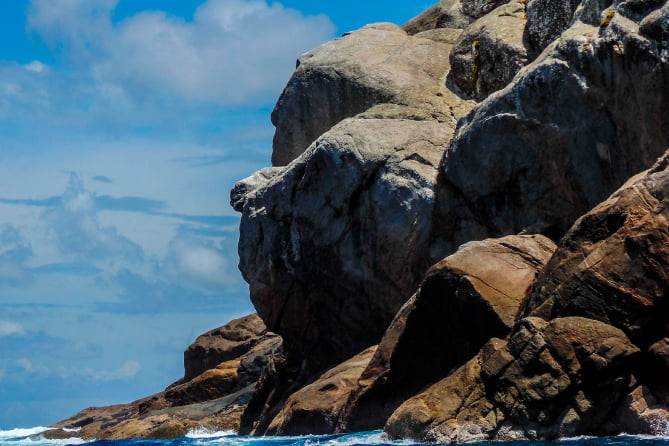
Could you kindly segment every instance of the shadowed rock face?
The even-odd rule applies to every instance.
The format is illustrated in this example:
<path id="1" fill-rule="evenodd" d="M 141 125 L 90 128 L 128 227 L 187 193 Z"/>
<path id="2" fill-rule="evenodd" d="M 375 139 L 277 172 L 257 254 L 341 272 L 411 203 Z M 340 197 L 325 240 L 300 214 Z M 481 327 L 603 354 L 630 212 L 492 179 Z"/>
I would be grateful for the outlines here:
<path id="1" fill-rule="evenodd" d="M 443 378 L 454 368 L 469 360 L 491 337 L 503 337 L 511 330 L 518 310 L 534 280 L 554 251 L 555 245 L 548 239 L 539 235 L 529 236 L 513 236 L 468 243 L 455 253 L 433 266 L 427 273 L 417 293 L 402 307 L 386 332 L 374 356 L 362 375 L 340 418 L 338 429 L 347 431 L 370 430 L 381 428 L 392 413 L 402 402 L 416 393 L 422 388 Z"/>
<path id="2" fill-rule="evenodd" d="M 266 327 L 256 313 L 233 321 L 222 327 L 210 331 L 198 337 L 184 352 L 184 364 L 185 374 L 183 380 L 188 381 L 208 370 L 213 369 L 222 362 L 237 358 L 248 351 L 259 342 L 266 331 Z"/>
<path id="3" fill-rule="evenodd" d="M 350 359 L 325 372 L 312 383 L 292 394 L 288 399 L 282 409 L 272 421 L 265 433 L 267 435 L 296 435 L 319 434 L 327 432 L 334 432 L 339 415 L 350 395 L 356 386 L 361 374 L 365 369 L 376 350 L 376 346 L 369 348 Z"/>
<path id="4" fill-rule="evenodd" d="M 584 434 L 595 435 L 614 435 L 620 433 L 658 434 L 658 420 L 667 420 L 669 397 L 667 378 L 669 351 L 669 327 L 666 308 L 669 232 L 669 155 L 664 155 L 653 168 L 631 179 L 608 199 L 578 220 L 560 243 L 555 253 L 535 283 L 521 313 L 531 316 L 521 320 L 507 339 L 492 341 L 468 364 L 423 393 L 405 402 L 389 419 L 386 429 L 394 436 L 413 437 L 433 442 L 525 438 L 547 439 Z"/>
<path id="5" fill-rule="evenodd" d="M 668 19 L 664 9 L 654 11 L 643 4 L 624 4 L 602 14 L 603 26 L 576 22 L 534 62 L 520 71 L 509 86 L 487 98 L 459 123 L 455 136 L 442 162 L 445 195 L 438 200 L 444 205 L 440 217 L 443 241 L 455 248 L 480 233 L 494 235 L 515 233 L 528 228 L 533 232 L 540 231 L 556 238 L 564 234 L 577 218 L 603 200 L 632 175 L 650 166 L 669 144 L 669 61 L 665 51 L 666 31 L 660 24 Z"/>
<path id="6" fill-rule="evenodd" d="M 468 26 L 456 43 L 450 55 L 451 70 L 448 77 L 466 94 L 478 100 L 484 99 L 492 93 L 505 87 L 522 67 L 528 63 L 527 52 L 525 48 L 523 36 L 526 24 L 524 3 L 513 1 L 497 8 Z"/>
<path id="7" fill-rule="evenodd" d="M 557 252 L 538 281 L 526 304 L 525 313 L 549 319 L 577 314 L 611 324 L 623 330 L 638 345 L 645 348 L 669 335 L 666 316 L 669 305 L 669 212 L 666 206 L 669 199 L 669 175 L 666 156 L 649 171 L 637 177 L 580 219 L 563 239 Z"/>
<path id="8" fill-rule="evenodd" d="M 299 58 L 297 68 L 278 101 L 272 113 L 272 122 L 276 127 L 273 144 L 272 164 L 282 166 L 297 158 L 310 144 L 340 121 L 363 112 L 377 104 L 392 103 L 421 109 L 422 119 L 436 119 L 454 126 L 458 116 L 469 110 L 459 111 L 457 117 L 452 116 L 450 105 L 460 101 L 442 86 L 442 80 L 449 68 L 448 55 L 452 46 L 442 42 L 410 36 L 398 26 L 387 23 L 371 25 L 355 31 L 306 53 Z"/>
<path id="9" fill-rule="evenodd" d="M 398 119 L 347 119 L 321 137 L 293 163 L 261 185 L 241 189 L 248 191 L 242 200 L 233 196 L 233 201 L 243 203 L 239 250 L 241 271 L 250 285 L 251 298 L 260 315 L 271 330 L 281 334 L 290 350 L 306 360 L 312 373 L 342 361 L 378 342 L 396 312 L 414 291 L 431 262 L 429 248 L 438 160 L 453 131 L 448 125 L 434 121 L 417 121 Z"/>
<path id="10" fill-rule="evenodd" d="M 605 422 L 615 411 L 619 400 L 625 396 L 634 381 L 630 367 L 639 351 L 620 330 L 598 321 L 577 317 L 557 318 L 549 323 L 537 318 L 525 319 L 518 327 L 508 341 L 491 340 L 476 357 L 449 376 L 418 395 L 406 401 L 389 419 L 385 429 L 391 436 L 405 438 L 409 437 L 436 443 L 540 438 L 547 439 L 584 434 L 608 434 Z"/>

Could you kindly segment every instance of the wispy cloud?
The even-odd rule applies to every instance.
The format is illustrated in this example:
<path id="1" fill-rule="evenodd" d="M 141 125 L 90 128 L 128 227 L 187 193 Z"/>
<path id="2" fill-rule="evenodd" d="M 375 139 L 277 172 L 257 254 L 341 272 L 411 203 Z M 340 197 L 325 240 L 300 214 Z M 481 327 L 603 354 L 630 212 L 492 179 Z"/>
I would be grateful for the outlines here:
<path id="1" fill-rule="evenodd" d="M 0 337 L 10 336 L 14 335 L 21 336 L 25 334 L 25 330 L 24 330 L 23 326 L 17 323 L 9 321 L 0 321 Z"/>

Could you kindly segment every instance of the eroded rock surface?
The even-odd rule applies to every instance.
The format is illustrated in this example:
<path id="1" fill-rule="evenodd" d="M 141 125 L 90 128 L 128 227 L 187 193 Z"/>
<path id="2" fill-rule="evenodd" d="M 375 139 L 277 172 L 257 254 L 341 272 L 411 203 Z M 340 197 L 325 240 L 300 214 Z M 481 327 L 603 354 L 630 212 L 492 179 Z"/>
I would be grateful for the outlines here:
<path id="1" fill-rule="evenodd" d="M 416 295 L 409 300 L 398 313 L 385 334 L 375 355 L 361 377 L 340 418 L 338 429 L 349 431 L 380 429 L 394 410 L 405 400 L 427 385 L 438 381 L 456 367 L 473 357 L 490 338 L 506 336 L 512 328 L 519 308 L 538 274 L 554 252 L 555 246 L 547 237 L 535 236 L 512 236 L 469 243 L 463 246 L 454 254 L 439 262 L 429 270 Z"/>
<path id="2" fill-rule="evenodd" d="M 669 196 L 669 177 L 666 155 L 649 171 L 635 178 L 605 201 L 578 220 L 562 241 L 558 250 L 537 283 L 527 303 L 525 313 L 546 318 L 580 315 L 608 323 L 624 330 L 638 346 L 647 347 L 669 335 L 666 314 L 669 303 L 666 298 L 669 293 L 669 212 L 666 206 Z"/>
<path id="3" fill-rule="evenodd" d="M 625 4 L 602 14 L 602 26 L 576 22 L 535 61 L 520 71 L 511 84 L 482 102 L 459 123 L 457 131 L 442 164 L 445 187 L 442 216 L 442 239 L 455 247 L 482 234 L 496 235 L 517 233 L 526 229 L 558 238 L 566 232 L 576 219 L 603 200 L 634 174 L 651 166 L 669 145 L 669 67 L 665 50 L 666 34 L 660 23 L 666 23 L 667 14 L 644 4 L 636 4 L 636 13 L 628 13 Z"/>
<path id="4" fill-rule="evenodd" d="M 250 285 L 251 300 L 268 327 L 282 336 L 291 350 L 307 360 L 313 373 L 340 362 L 378 342 L 397 310 L 413 293 L 431 262 L 429 249 L 437 165 L 453 129 L 444 123 L 395 119 L 347 119 L 322 136 L 301 156 L 283 171 L 245 197 L 240 232 L 240 269 Z"/>
<path id="5" fill-rule="evenodd" d="M 388 23 L 369 25 L 303 54 L 298 61 L 298 66 L 272 112 L 272 122 L 276 127 L 273 144 L 272 165 L 286 165 L 306 150 L 309 145 L 338 122 L 363 112 L 377 104 L 390 103 L 418 108 L 425 119 L 432 119 L 445 122 L 450 126 L 454 126 L 458 118 L 470 109 L 463 100 L 452 94 L 442 83 L 449 69 L 448 55 L 452 45 L 433 40 L 410 36 L 398 26 Z"/>
<path id="6" fill-rule="evenodd" d="M 526 23 L 525 14 L 525 5 L 519 1 L 513 1 L 497 8 L 468 26 L 458 40 L 450 54 L 451 70 L 448 77 L 465 93 L 478 100 L 484 99 L 492 93 L 507 86 L 520 69 L 528 63 L 528 57 L 524 42 L 524 32 Z"/>
<path id="7" fill-rule="evenodd" d="M 585 434 L 608 434 L 606 420 L 614 414 L 620 401 L 627 393 L 634 382 L 631 365 L 639 352 L 622 331 L 604 323 L 579 317 L 568 317 L 546 322 L 537 318 L 524 319 L 508 342 L 497 339 L 490 341 L 477 356 L 448 377 L 416 396 L 406 401 L 389 419 L 385 430 L 394 437 L 413 438 L 436 443 L 543 438 L 548 439 Z"/>
<path id="8" fill-rule="evenodd" d="M 327 371 L 312 383 L 304 387 L 290 396 L 281 410 L 273 420 L 265 433 L 269 435 L 296 435 L 319 434 L 334 432 L 339 415 L 350 395 L 356 386 L 361 374 L 365 369 L 376 350 L 375 345 L 348 360 Z"/>

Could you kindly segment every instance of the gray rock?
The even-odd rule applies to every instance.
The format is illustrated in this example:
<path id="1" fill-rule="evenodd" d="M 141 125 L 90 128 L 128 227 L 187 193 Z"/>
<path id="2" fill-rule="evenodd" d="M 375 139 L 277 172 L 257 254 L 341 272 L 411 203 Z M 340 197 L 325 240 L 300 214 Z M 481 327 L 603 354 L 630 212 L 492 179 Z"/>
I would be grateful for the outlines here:
<path id="1" fill-rule="evenodd" d="M 482 100 L 492 93 L 505 87 L 528 61 L 527 54 L 523 40 L 525 25 L 525 8 L 523 3 L 514 1 L 499 7 L 476 21 L 467 27 L 456 43 L 450 55 L 451 70 L 448 77 L 466 94 L 478 100 Z"/>
<path id="2" fill-rule="evenodd" d="M 562 236 L 577 218 L 603 200 L 630 176 L 650 166 L 669 144 L 669 59 L 664 56 L 662 27 L 667 13 L 655 12 L 637 23 L 617 12 L 608 24 L 600 28 L 577 22 L 532 63 L 520 71 L 509 86 L 487 98 L 459 122 L 456 134 L 443 160 L 443 191 L 439 192 L 441 232 L 438 236 L 450 250 L 471 239 L 517 233 L 524 230 L 538 231 L 556 238 Z"/>
<path id="3" fill-rule="evenodd" d="M 463 101 L 448 92 L 442 82 L 449 68 L 448 55 L 451 45 L 428 39 L 412 37 L 395 24 L 373 24 L 327 43 L 302 55 L 298 61 L 298 66 L 272 112 L 272 122 L 276 127 L 273 144 L 272 165 L 286 165 L 302 153 L 310 144 L 334 125 L 344 119 L 362 112 L 377 104 L 391 103 L 416 107 L 426 110 L 426 118 L 442 121 L 454 126 L 457 118 L 469 110 L 453 111 L 452 106 Z"/>
<path id="4" fill-rule="evenodd" d="M 251 298 L 261 317 L 270 328 L 284 337 L 286 347 L 309 359 L 313 368 L 333 365 L 378 342 L 395 313 L 412 294 L 431 262 L 428 252 L 433 214 L 437 164 L 452 134 L 452 126 L 434 121 L 418 121 L 391 119 L 358 119 L 346 119 L 321 137 L 300 157 L 245 198 L 243 206 L 239 249 L 241 270 L 250 287 Z"/>

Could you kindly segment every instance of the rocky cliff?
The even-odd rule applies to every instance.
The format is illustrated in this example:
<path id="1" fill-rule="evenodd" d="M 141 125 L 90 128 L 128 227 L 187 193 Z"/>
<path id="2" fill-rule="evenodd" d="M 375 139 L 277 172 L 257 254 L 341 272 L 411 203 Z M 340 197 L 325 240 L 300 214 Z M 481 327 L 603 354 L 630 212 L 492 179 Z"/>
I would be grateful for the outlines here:
<path id="1" fill-rule="evenodd" d="M 369 25 L 304 54 L 271 115 L 275 130 L 272 165 L 239 182 L 231 192 L 231 205 L 241 213 L 239 264 L 259 316 L 203 335 L 186 353 L 186 376 L 161 394 L 115 409 L 95 409 L 57 426 L 90 426 L 92 436 L 177 435 L 190 425 L 226 425 L 212 415 L 233 413 L 226 422 L 243 434 L 306 434 L 384 428 L 391 437 L 446 442 L 654 432 L 659 422 L 669 422 L 669 324 L 666 317 L 669 270 L 667 213 L 669 126 L 669 3 L 662 0 L 512 0 L 443 0 L 402 27 L 386 23 Z M 99 426 L 122 426 L 139 421 L 134 431 Z"/>

